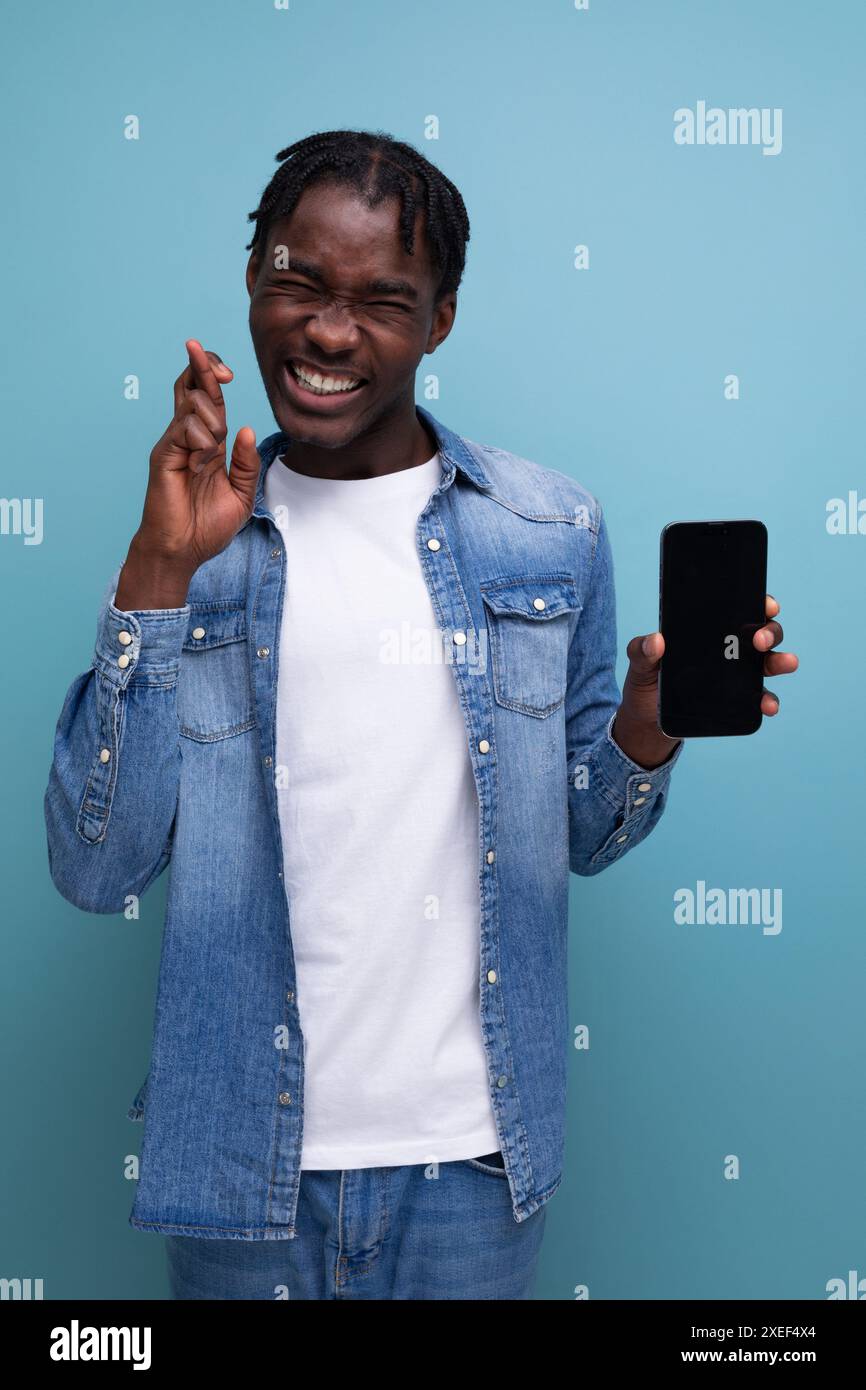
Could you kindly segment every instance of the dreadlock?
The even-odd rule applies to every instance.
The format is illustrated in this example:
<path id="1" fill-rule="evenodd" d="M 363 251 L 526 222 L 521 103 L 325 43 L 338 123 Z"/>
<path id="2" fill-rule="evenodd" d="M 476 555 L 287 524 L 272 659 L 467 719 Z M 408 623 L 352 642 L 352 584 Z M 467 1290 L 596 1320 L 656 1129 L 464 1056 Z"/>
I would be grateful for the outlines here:
<path id="1" fill-rule="evenodd" d="M 407 254 L 414 254 L 414 231 L 418 193 L 423 200 L 426 230 L 439 280 L 436 298 L 457 290 L 462 277 L 470 231 L 465 204 L 454 183 L 410 145 L 393 139 L 388 133 L 344 129 L 317 133 L 293 143 L 275 155 L 280 166 L 264 191 L 258 208 L 248 214 L 248 220 L 257 222 L 248 250 L 264 247 L 271 221 L 291 215 L 304 188 L 327 179 L 353 187 L 373 207 L 391 195 L 401 198 L 400 231 Z"/>

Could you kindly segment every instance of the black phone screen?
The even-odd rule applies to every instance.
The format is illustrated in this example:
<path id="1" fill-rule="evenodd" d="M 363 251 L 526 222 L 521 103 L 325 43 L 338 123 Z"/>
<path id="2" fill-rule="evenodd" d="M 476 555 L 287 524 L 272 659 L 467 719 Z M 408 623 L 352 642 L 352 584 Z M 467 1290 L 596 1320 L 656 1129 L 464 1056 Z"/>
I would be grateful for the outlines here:
<path id="1" fill-rule="evenodd" d="M 670 738 L 752 734 L 760 727 L 764 653 L 753 647 L 753 635 L 765 622 L 767 531 L 762 522 L 753 520 L 674 522 L 663 529 L 661 541 L 659 628 L 666 642 L 660 665 L 659 696 L 659 725 Z"/>

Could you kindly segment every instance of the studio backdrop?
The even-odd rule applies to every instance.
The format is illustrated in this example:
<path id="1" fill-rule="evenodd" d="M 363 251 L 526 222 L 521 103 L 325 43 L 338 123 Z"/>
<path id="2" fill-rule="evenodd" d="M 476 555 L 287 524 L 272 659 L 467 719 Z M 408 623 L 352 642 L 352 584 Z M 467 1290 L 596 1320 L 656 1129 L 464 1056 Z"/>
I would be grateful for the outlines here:
<path id="1" fill-rule="evenodd" d="M 628 638 L 658 627 L 659 532 L 671 520 L 760 518 L 769 533 L 768 586 L 801 669 L 794 681 L 766 679 L 782 706 L 752 737 L 688 740 L 656 833 L 603 875 L 571 879 L 569 1120 L 564 1182 L 549 1207 L 537 1296 L 549 1300 L 863 1297 L 866 1291 L 864 838 L 860 805 L 866 486 L 862 457 L 865 10 L 853 0 L 730 0 L 724 6 L 688 0 L 449 0 L 409 6 L 399 0 L 202 0 L 91 4 L 16 6 L 6 10 L 4 84 L 2 520 L 3 1026 L 0 1276 L 46 1298 L 166 1298 L 163 1238 L 129 1228 L 141 1129 L 126 1114 L 148 1067 L 166 874 L 128 915 L 86 915 L 61 898 L 49 878 L 43 808 L 56 721 L 67 686 L 90 664 L 100 598 L 139 523 L 151 449 L 170 419 L 172 386 L 193 336 L 232 365 L 228 433 L 250 423 L 259 441 L 275 429 L 249 339 L 244 278 L 250 222 L 279 150 L 316 129 L 377 128 L 418 146 L 462 191 L 472 226 L 452 335 L 419 369 L 416 399 L 453 430 L 572 475 L 602 502 L 615 558 L 621 682 Z"/>

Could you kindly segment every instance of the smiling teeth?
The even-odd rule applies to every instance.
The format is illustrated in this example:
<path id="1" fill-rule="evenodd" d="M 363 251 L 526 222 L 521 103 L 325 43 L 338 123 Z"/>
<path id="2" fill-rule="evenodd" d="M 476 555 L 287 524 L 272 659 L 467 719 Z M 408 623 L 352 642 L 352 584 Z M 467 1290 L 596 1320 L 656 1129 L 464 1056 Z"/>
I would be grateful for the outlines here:
<path id="1" fill-rule="evenodd" d="M 308 389 L 318 394 L 332 394 L 353 389 L 360 384 L 361 379 L 347 378 L 337 378 L 308 372 L 299 365 L 292 363 L 290 368 L 299 381 Z"/>

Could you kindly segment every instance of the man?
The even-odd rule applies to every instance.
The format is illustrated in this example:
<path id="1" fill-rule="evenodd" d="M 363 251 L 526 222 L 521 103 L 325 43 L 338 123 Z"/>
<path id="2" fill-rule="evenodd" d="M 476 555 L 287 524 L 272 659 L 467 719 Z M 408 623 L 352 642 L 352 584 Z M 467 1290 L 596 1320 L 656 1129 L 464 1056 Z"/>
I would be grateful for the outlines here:
<path id="1" fill-rule="evenodd" d="M 642 841 L 659 821 L 680 747 L 657 728 L 655 688 L 662 634 L 632 639 L 622 700 L 617 685 L 613 569 L 605 521 L 598 501 L 570 477 L 454 433 L 413 401 L 416 368 L 451 332 L 470 228 L 458 189 L 415 150 L 382 134 L 336 130 L 290 145 L 256 212 L 247 273 L 252 341 L 278 429 L 257 448 L 251 428 L 238 431 L 226 472 L 225 363 L 191 338 L 168 429 L 153 450 L 141 524 L 102 601 L 93 666 L 72 684 L 60 716 L 45 804 L 51 872 L 60 893 L 87 912 L 119 912 L 172 862 L 150 1072 L 129 1113 L 146 1121 L 132 1226 L 167 1235 L 172 1294 L 177 1298 L 528 1299 L 549 1199 L 561 1182 L 567 1046 L 566 953 L 568 874 L 595 875 Z M 773 621 L 754 640 L 768 648 L 782 637 Z M 765 669 L 781 674 L 796 658 L 772 655 Z"/>

